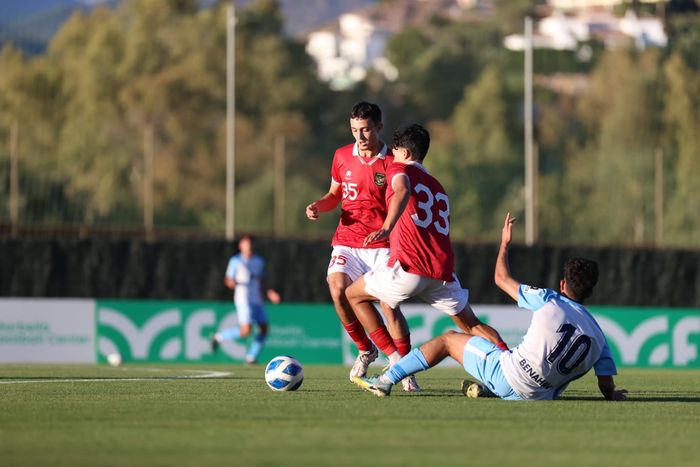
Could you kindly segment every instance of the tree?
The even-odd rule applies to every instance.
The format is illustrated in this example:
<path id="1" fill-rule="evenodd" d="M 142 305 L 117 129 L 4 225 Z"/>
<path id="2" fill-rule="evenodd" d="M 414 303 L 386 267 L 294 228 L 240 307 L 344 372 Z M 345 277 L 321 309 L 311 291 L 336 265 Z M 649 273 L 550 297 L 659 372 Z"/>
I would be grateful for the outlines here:
<path id="1" fill-rule="evenodd" d="M 450 212 L 453 220 L 451 230 L 457 237 L 486 238 L 495 234 L 502 220 L 501 215 L 504 208 L 513 212 L 522 205 L 521 197 L 517 194 L 522 181 L 519 153 L 511 140 L 510 122 L 514 120 L 509 114 L 512 110 L 508 104 L 508 93 L 499 67 L 493 66 L 487 68 L 477 82 L 465 88 L 463 97 L 457 105 L 447 128 L 436 124 L 431 127 L 437 140 L 430 152 L 427 162 L 447 191 L 451 201 Z"/>
<path id="2" fill-rule="evenodd" d="M 664 71 L 668 86 L 668 95 L 663 115 L 668 131 L 668 147 L 675 160 L 675 190 L 671 197 L 666 216 L 668 220 L 666 236 L 670 242 L 685 245 L 692 245 L 697 241 L 700 230 L 700 221 L 697 214 L 700 209 L 700 180 L 697 176 L 700 172 L 700 136 L 697 131 L 700 126 L 700 72 L 689 67 L 680 53 L 675 53 L 665 65 Z"/>
<path id="3" fill-rule="evenodd" d="M 481 25 L 436 21 L 425 27 L 419 28 L 415 27 L 406 29 L 393 36 L 387 46 L 387 57 L 397 67 L 399 79 L 387 89 L 394 104 L 401 107 L 403 117 L 408 121 L 426 121 L 448 118 L 462 95 L 464 87 L 472 83 L 481 73 L 485 64 L 496 61 L 501 53 L 501 39 L 493 25 Z"/>
<path id="4" fill-rule="evenodd" d="M 572 160 L 589 166 L 578 170 L 589 175 L 589 180 L 580 180 L 574 166 L 567 166 L 567 175 L 571 177 L 571 193 L 567 200 L 580 207 L 583 212 L 571 213 L 570 217 L 579 238 L 607 242 L 633 241 L 640 244 L 653 238 L 653 204 L 654 156 L 660 140 L 660 123 L 654 111 L 659 107 L 658 69 L 660 56 L 656 50 L 639 54 L 623 50 L 616 50 L 606 54 L 593 74 L 589 91 L 579 102 L 579 115 L 587 131 L 588 142 L 580 155 Z M 581 192 L 591 192 L 584 204 L 573 200 Z"/>

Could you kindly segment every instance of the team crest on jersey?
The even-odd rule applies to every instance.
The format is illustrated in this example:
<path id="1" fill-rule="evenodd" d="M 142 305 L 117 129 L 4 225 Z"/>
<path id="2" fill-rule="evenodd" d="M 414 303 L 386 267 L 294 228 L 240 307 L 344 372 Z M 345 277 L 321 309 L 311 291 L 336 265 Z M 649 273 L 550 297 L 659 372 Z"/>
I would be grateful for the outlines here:
<path id="1" fill-rule="evenodd" d="M 383 173 L 375 172 L 374 177 L 374 183 L 378 186 L 380 187 L 385 185 L 386 183 L 386 175 Z"/>
<path id="2" fill-rule="evenodd" d="M 347 170 L 346 173 L 346 179 L 347 179 L 351 178 L 352 174 L 353 173 L 349 170 Z"/>

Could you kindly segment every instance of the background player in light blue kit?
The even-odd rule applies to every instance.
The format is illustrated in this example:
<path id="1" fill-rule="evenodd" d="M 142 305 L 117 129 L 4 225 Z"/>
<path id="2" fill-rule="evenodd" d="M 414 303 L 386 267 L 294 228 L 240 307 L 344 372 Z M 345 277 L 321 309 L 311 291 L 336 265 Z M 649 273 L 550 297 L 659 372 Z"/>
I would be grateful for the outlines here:
<path id="1" fill-rule="evenodd" d="M 263 347 L 268 331 L 268 320 L 263 304 L 263 291 L 271 302 L 276 304 L 281 301 L 280 295 L 274 290 L 266 288 L 265 279 L 265 263 L 262 257 L 253 253 L 253 238 L 249 235 L 244 235 L 239 241 L 239 253 L 230 258 L 226 272 L 224 283 L 230 289 L 234 290 L 234 299 L 239 325 L 215 333 L 211 341 L 211 349 L 215 352 L 222 341 L 231 340 L 251 335 L 252 329 L 252 324 L 256 324 L 259 330 L 249 347 L 245 358 L 247 363 L 255 363 Z"/>
<path id="2" fill-rule="evenodd" d="M 564 277 L 560 282 L 560 293 L 547 289 L 541 289 L 520 284 L 510 274 L 508 262 L 508 247 L 512 238 L 512 226 L 515 219 L 506 214 L 495 272 L 495 283 L 518 302 L 519 306 L 534 312 L 531 324 L 521 344 L 509 351 L 503 351 L 482 337 L 450 331 L 415 349 L 379 377 L 361 378 L 363 388 L 380 396 L 389 395 L 393 384 L 411 374 L 433 367 L 449 355 L 457 361 L 479 382 L 465 392 L 469 396 L 476 396 L 485 391 L 504 399 L 515 400 L 550 400 L 558 397 L 570 382 L 582 376 L 593 367 L 598 378 L 598 386 L 606 400 L 626 401 L 626 390 L 617 390 L 613 380 L 616 370 L 605 336 L 594 318 L 581 303 L 591 295 L 598 278 L 597 264 L 590 260 L 575 258 L 568 260 L 564 267 Z"/>

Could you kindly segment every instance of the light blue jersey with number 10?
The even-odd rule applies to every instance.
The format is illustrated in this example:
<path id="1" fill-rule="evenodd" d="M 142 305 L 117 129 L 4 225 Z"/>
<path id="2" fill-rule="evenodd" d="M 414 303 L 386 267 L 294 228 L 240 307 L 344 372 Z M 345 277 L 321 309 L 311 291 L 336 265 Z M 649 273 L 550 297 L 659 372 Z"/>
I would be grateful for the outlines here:
<path id="1" fill-rule="evenodd" d="M 528 330 L 521 343 L 510 352 L 504 352 L 500 357 L 500 363 L 506 379 L 513 389 L 525 399 L 555 399 L 565 389 L 569 382 L 582 376 L 593 367 L 597 376 L 611 376 L 617 374 L 615 365 L 603 333 L 597 322 L 584 306 L 550 289 L 542 289 L 521 285 L 518 294 L 518 306 L 533 311 L 533 317 Z"/>

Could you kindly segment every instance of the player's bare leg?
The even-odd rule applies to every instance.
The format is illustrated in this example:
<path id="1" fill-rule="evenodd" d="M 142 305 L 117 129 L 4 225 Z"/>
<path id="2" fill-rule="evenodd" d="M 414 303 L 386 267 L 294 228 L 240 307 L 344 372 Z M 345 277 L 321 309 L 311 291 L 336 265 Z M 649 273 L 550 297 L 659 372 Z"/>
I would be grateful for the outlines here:
<path id="1" fill-rule="evenodd" d="M 368 367 L 378 356 L 377 349 L 368 337 L 362 324 L 356 316 L 350 304 L 346 295 L 346 289 L 352 283 L 351 279 L 347 274 L 340 272 L 336 272 L 328 275 L 328 280 L 329 290 L 334 303 L 335 310 L 344 328 L 357 347 L 359 352 L 354 364 L 351 369 L 349 377 L 351 381 L 353 377 L 365 375 Z"/>
<path id="2" fill-rule="evenodd" d="M 503 350 L 508 350 L 507 346 L 498 332 L 491 326 L 480 321 L 475 315 L 469 304 L 467 304 L 463 310 L 456 315 L 452 316 L 452 319 L 459 328 L 466 333 L 482 337 L 490 341 Z"/>
<path id="3" fill-rule="evenodd" d="M 405 317 L 398 306 L 395 309 L 383 302 L 380 302 L 387 328 L 393 340 L 399 354 L 402 357 L 408 354 L 411 350 L 410 331 Z M 415 376 L 411 376 L 401 381 L 405 392 L 420 392 L 421 389 L 416 380 Z"/>
<path id="4" fill-rule="evenodd" d="M 378 377 L 364 378 L 356 378 L 352 381 L 362 388 L 379 396 L 385 396 L 390 395 L 393 384 L 417 372 L 433 367 L 449 356 L 453 358 L 462 364 L 464 347 L 472 335 L 450 331 L 423 344 L 419 349 L 415 349 L 389 370 Z"/>
<path id="5" fill-rule="evenodd" d="M 463 359 L 464 349 L 468 341 L 471 339 L 472 335 L 450 331 L 420 347 L 426 360 L 431 367 L 435 366 L 447 356 L 451 357 L 463 366 Z M 468 398 L 494 397 L 498 397 L 484 385 L 471 379 L 464 379 L 461 384 L 461 390 Z"/>
<path id="6" fill-rule="evenodd" d="M 328 275 L 327 277 L 330 294 L 333 301 L 336 313 L 343 324 L 347 324 L 351 323 L 357 319 L 353 310 L 348 301 L 345 293 L 346 289 L 352 282 L 348 275 L 340 272 L 336 272 Z"/>
<path id="7" fill-rule="evenodd" d="M 212 352 L 216 352 L 223 341 L 247 337 L 251 334 L 252 328 L 250 323 L 244 323 L 227 329 L 216 332 L 211 338 L 210 345 Z"/>
<path id="8" fill-rule="evenodd" d="M 397 306 L 395 310 L 383 302 L 380 302 L 380 304 L 386 325 L 389 332 L 395 342 L 399 339 L 404 338 L 409 335 L 409 328 L 405 318 L 399 307 Z"/>
<path id="9" fill-rule="evenodd" d="M 433 367 L 449 356 L 462 365 L 463 359 L 464 348 L 467 342 L 471 339 L 472 335 L 453 331 L 449 331 L 431 340 L 420 346 L 420 350 L 423 354 L 430 367 Z"/>
<path id="10" fill-rule="evenodd" d="M 391 336 L 388 331 L 381 317 L 372 303 L 378 299 L 365 291 L 365 282 L 364 277 L 361 277 L 346 290 L 347 298 L 357 317 L 369 334 L 371 338 L 387 357 L 389 357 L 391 364 L 399 360 L 400 356 Z"/>
<path id="11" fill-rule="evenodd" d="M 268 323 L 258 323 L 258 334 L 256 335 L 248 349 L 245 359 L 247 364 L 253 364 L 257 362 L 257 358 L 261 351 L 268 334 Z M 252 333 L 252 331 L 249 326 L 248 336 Z"/>

